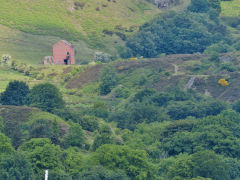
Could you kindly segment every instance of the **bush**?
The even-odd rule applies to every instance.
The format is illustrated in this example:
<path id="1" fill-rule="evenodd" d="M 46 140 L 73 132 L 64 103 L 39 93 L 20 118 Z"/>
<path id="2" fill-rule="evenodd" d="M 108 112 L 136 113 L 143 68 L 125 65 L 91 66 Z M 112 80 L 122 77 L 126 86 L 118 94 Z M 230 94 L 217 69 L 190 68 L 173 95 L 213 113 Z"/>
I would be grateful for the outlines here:
<path id="1" fill-rule="evenodd" d="M 1 95 L 0 100 L 3 105 L 12 105 L 21 106 L 25 104 L 26 102 L 26 97 L 29 93 L 30 91 L 28 86 L 25 82 L 17 81 L 16 80 L 14 81 L 9 83 L 6 89 Z"/>
<path id="2" fill-rule="evenodd" d="M 111 61 L 113 59 L 111 55 L 106 53 L 100 52 L 95 52 L 94 59 L 95 57 L 95 61 L 99 61 L 103 63 L 107 63 Z"/>
<path id="3" fill-rule="evenodd" d="M 117 98 L 125 98 L 125 99 L 129 97 L 130 93 L 130 92 L 127 88 L 121 87 L 117 87 L 114 91 L 114 96 Z"/>
<path id="4" fill-rule="evenodd" d="M 43 110 L 44 111 L 53 112 L 54 109 L 60 109 L 65 107 L 65 102 L 64 102 L 61 94 L 57 88 L 53 85 L 49 83 L 43 83 L 45 84 L 40 84 L 36 85 L 33 87 L 28 95 L 27 100 L 28 100 L 28 104 L 32 106 L 37 107 Z"/>
<path id="5" fill-rule="evenodd" d="M 78 121 L 78 122 L 82 127 L 84 130 L 87 130 L 92 132 L 98 129 L 99 129 L 99 125 L 98 120 L 95 116 L 89 116 L 85 115 L 87 116 L 80 117 Z"/>
<path id="6" fill-rule="evenodd" d="M 100 164 L 101 165 L 107 168 L 112 170 L 121 169 L 126 172 L 126 173 L 130 178 L 135 179 L 146 179 L 150 180 L 155 179 L 154 176 L 154 169 L 148 161 L 146 152 L 145 151 L 132 149 L 126 146 L 112 145 L 104 145 L 97 149 L 97 150 L 94 157 Z"/>
<path id="7" fill-rule="evenodd" d="M 186 11 L 187 12 L 175 13 L 170 13 L 163 16 L 158 16 L 153 20 L 143 25 L 140 29 L 138 33 L 128 39 L 126 43 L 127 48 L 131 49 L 132 53 L 131 52 L 132 56 L 156 57 L 160 54 L 164 53 L 169 54 L 187 54 L 199 52 L 203 52 L 206 48 L 212 44 L 220 42 L 221 40 L 225 41 L 225 39 L 232 39 L 231 37 L 225 38 L 230 35 L 225 26 L 217 22 L 210 19 L 208 14 L 193 13 Z M 196 3 L 208 0 L 194 0 Z M 208 8 L 210 7 L 206 6 L 202 9 Z M 123 53 L 123 55 L 129 54 L 131 53 Z"/>
<path id="8" fill-rule="evenodd" d="M 226 63 L 221 63 L 220 67 L 222 71 L 223 70 L 227 70 L 228 72 L 232 72 L 236 71 L 236 68 L 233 63 L 228 62 Z"/>
<path id="9" fill-rule="evenodd" d="M 99 89 L 101 95 L 106 95 L 111 92 L 112 89 L 116 86 L 118 82 L 118 78 L 116 74 L 116 70 L 112 67 L 104 67 L 106 68 L 102 69 L 100 76 L 100 80 Z"/>
<path id="10" fill-rule="evenodd" d="M 0 179 L 10 180 L 11 179 L 16 179 L 21 180 L 26 179 L 24 180 L 31 179 L 35 179 L 33 171 L 32 165 L 29 160 L 24 153 L 21 153 L 17 152 L 11 155 L 7 156 L 6 156 L 1 159 L 0 166 Z"/>
<path id="11" fill-rule="evenodd" d="M 68 130 L 68 135 L 63 139 L 62 144 L 64 147 L 75 146 L 79 147 L 83 147 L 85 140 L 84 131 L 83 133 L 82 127 L 78 124 L 74 123 L 73 122 Z"/>
<path id="12" fill-rule="evenodd" d="M 77 175 L 77 179 L 94 180 L 126 180 L 130 180 L 130 179 L 123 171 L 119 170 L 117 170 L 113 171 L 105 168 L 101 166 L 94 166 L 87 168 L 82 171 Z"/>

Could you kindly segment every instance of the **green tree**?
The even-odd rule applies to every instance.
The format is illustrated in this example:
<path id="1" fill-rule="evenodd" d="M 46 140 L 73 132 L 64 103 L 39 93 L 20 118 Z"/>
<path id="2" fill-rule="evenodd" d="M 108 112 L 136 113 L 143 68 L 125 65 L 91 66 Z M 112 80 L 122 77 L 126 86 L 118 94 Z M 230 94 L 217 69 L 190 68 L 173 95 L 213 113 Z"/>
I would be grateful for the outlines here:
<path id="1" fill-rule="evenodd" d="M 169 13 L 163 16 L 159 16 L 147 23 L 143 25 L 140 29 L 138 33 L 128 39 L 126 46 L 131 49 L 133 56 L 156 57 L 160 54 L 164 53 L 169 54 L 182 54 L 199 52 L 203 52 L 206 48 L 212 44 L 219 42 L 227 37 L 231 39 L 230 34 L 225 26 L 217 22 L 216 18 L 210 19 L 209 15 L 205 14 L 193 13 L 189 11 L 178 13 Z M 202 2 L 207 2 L 202 9 L 208 8 L 208 4 L 207 0 L 194 0 L 195 3 Z M 196 8 L 199 8 L 198 4 Z"/>
<path id="2" fill-rule="evenodd" d="M 78 176 L 78 174 L 86 165 L 84 161 L 84 159 L 81 153 L 79 152 L 77 152 L 74 150 L 75 149 L 70 147 L 66 150 L 65 151 L 66 156 L 64 160 L 64 166 L 66 170 L 66 172 L 72 176 L 73 177 L 75 178 L 72 179 L 79 179 L 75 177 L 79 177 Z"/>
<path id="3" fill-rule="evenodd" d="M 209 8 L 209 1 L 207 0 L 191 0 L 191 2 L 188 8 L 190 11 L 200 13 L 204 13 L 208 12 Z"/>
<path id="4" fill-rule="evenodd" d="M 172 163 L 169 167 L 168 173 L 167 174 L 170 179 L 175 179 L 173 178 L 179 177 L 179 179 L 191 179 L 189 178 L 193 177 L 192 170 L 192 165 L 191 167 L 192 162 L 190 156 L 186 154 L 181 154 L 177 156 L 174 163 Z"/>
<path id="5" fill-rule="evenodd" d="M 9 180 L 34 180 L 35 178 L 33 171 L 32 166 L 29 160 L 26 155 L 26 154 L 18 152 L 16 152 L 11 155 L 5 156 L 1 159 L 0 166 L 0 179 Z"/>
<path id="6" fill-rule="evenodd" d="M 3 123 L 3 119 L 0 115 L 0 133 L 3 132 L 4 127 Z"/>
<path id="7" fill-rule="evenodd" d="M 32 139 L 26 142 L 18 148 L 23 151 L 31 151 L 38 147 L 41 147 L 47 144 L 51 144 L 51 141 L 47 138 L 32 138 Z"/>
<path id="8" fill-rule="evenodd" d="M 213 180 L 230 180 L 230 167 L 224 162 L 222 158 L 214 153 L 215 152 L 204 150 L 206 151 L 199 151 L 193 154 L 194 155 L 181 154 L 176 158 L 175 162 L 170 165 L 168 173 L 168 177 L 171 179 L 185 179 L 198 178 L 202 177 L 205 178 L 209 178 Z"/>
<path id="9" fill-rule="evenodd" d="M 85 141 L 84 141 L 85 139 L 84 134 L 82 128 L 79 124 L 75 123 L 72 123 L 69 129 L 68 128 L 68 132 L 67 136 L 64 137 L 66 138 L 64 138 L 62 143 L 64 147 L 75 146 L 79 147 L 83 147 Z"/>
<path id="10" fill-rule="evenodd" d="M 33 138 L 50 138 L 52 133 L 52 130 L 50 125 L 50 121 L 45 119 L 37 119 L 36 121 L 32 122 L 29 126 L 29 133 L 30 139 Z"/>
<path id="11" fill-rule="evenodd" d="M 108 67 L 104 67 L 101 72 L 100 77 L 100 81 L 99 88 L 100 94 L 105 95 L 111 92 L 111 91 L 117 84 L 118 80 L 115 69 L 113 68 L 115 67 L 106 66 Z"/>
<path id="12" fill-rule="evenodd" d="M 236 100 L 238 101 L 234 102 L 233 107 L 234 110 L 238 112 L 240 112 L 240 100 Z"/>
<path id="13" fill-rule="evenodd" d="M 214 180 L 230 180 L 229 167 L 223 162 L 222 158 L 211 151 L 200 151 L 198 152 L 193 154 L 191 160 L 192 160 L 193 172 L 193 176 L 195 177 L 199 176 L 207 178 L 210 178 Z"/>
<path id="14" fill-rule="evenodd" d="M 3 105 L 13 105 L 20 106 L 25 104 L 25 99 L 28 94 L 30 91 L 28 86 L 25 82 L 17 81 L 16 80 L 14 81 L 9 83 L 6 89 L 1 95 L 0 100 Z"/>
<path id="15" fill-rule="evenodd" d="M 219 15 L 221 11 L 221 3 L 220 5 L 221 0 L 191 0 L 191 2 L 189 6 L 188 7 L 189 10 L 193 12 L 202 13 L 206 13 L 212 10 L 212 9 Z"/>
<path id="16" fill-rule="evenodd" d="M 92 147 L 92 148 L 94 151 L 99 147 L 102 145 L 107 144 L 114 144 L 114 140 L 112 136 L 106 133 L 99 135 L 95 137 Z"/>
<path id="17" fill-rule="evenodd" d="M 130 148 L 126 146 L 112 145 L 104 145 L 97 149 L 97 150 L 94 156 L 94 157 L 100 164 L 101 165 L 107 168 L 112 170 L 121 169 L 125 171 L 127 175 L 131 178 L 145 180 L 143 179 L 149 180 L 154 179 L 154 168 L 150 163 L 147 158 L 147 155 L 145 151 L 141 150 L 135 150 Z"/>
<path id="18" fill-rule="evenodd" d="M 9 138 L 3 134 L 1 132 L 0 134 L 0 157 L 5 156 L 3 155 L 8 155 L 14 152 L 14 149 L 11 144 L 10 138 Z"/>
<path id="19" fill-rule="evenodd" d="M 43 84 L 39 84 L 34 86 L 31 90 L 28 96 L 28 104 L 32 106 L 37 107 L 45 111 L 51 112 L 55 109 L 59 109 L 64 108 L 65 104 L 65 103 L 60 92 L 59 91 L 55 86 L 49 83 L 45 83 Z"/>
<path id="20" fill-rule="evenodd" d="M 33 139 L 28 142 L 24 143 L 20 149 L 27 152 L 29 158 L 32 163 L 34 171 L 34 172 L 40 176 L 44 176 L 44 170 L 48 169 L 51 170 L 61 173 L 64 168 L 61 159 L 63 153 L 60 147 L 55 145 L 51 144 L 50 140 L 46 139 Z"/>
<path id="21" fill-rule="evenodd" d="M 101 166 L 92 166 L 94 167 L 90 167 L 86 169 L 85 169 L 78 174 L 76 179 L 89 180 L 123 180 L 130 180 L 130 179 L 123 171 L 119 170 L 117 170 L 113 171 L 105 168 Z"/>
<path id="22" fill-rule="evenodd" d="M 52 133 L 50 138 L 53 144 L 59 144 L 60 140 L 59 142 L 60 133 L 60 129 L 58 124 L 56 120 L 55 119 L 52 123 L 51 130 L 52 128 Z"/>

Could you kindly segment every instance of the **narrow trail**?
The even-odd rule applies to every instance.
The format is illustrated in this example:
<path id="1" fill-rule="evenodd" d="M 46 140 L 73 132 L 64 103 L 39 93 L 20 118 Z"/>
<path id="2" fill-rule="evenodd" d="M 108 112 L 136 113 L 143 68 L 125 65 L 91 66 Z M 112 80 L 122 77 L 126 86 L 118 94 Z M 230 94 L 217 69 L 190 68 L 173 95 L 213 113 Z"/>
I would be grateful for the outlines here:
<path id="1" fill-rule="evenodd" d="M 184 89 L 186 90 L 191 88 L 194 83 L 194 82 L 196 78 L 197 77 L 191 77 L 186 86 Z"/>
<path id="2" fill-rule="evenodd" d="M 177 74 L 179 69 L 179 68 L 176 64 L 172 64 L 174 67 L 174 74 Z"/>

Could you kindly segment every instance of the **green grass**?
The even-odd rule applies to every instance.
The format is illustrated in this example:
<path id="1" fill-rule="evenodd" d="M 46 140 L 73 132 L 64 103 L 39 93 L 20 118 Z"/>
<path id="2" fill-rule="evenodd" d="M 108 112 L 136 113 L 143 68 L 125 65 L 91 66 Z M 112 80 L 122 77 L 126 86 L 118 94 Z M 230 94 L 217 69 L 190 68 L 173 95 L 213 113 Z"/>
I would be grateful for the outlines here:
<path id="1" fill-rule="evenodd" d="M 11 70 L 8 68 L 1 66 L 0 67 L 0 92 L 4 91 L 10 81 L 17 80 L 23 81 L 27 82 L 31 84 L 33 81 L 33 79 L 15 71 Z"/>
<path id="2" fill-rule="evenodd" d="M 102 51 L 107 52 L 115 56 L 118 55 L 116 48 L 125 44 L 117 35 L 110 36 L 103 34 L 103 30 L 115 31 L 130 35 L 134 32 L 127 32 L 132 26 L 135 32 L 140 25 L 150 20 L 158 14 L 166 12 L 166 10 L 160 10 L 152 4 L 144 0 L 119 0 L 115 2 L 104 0 L 36 0 L 0 0 L 0 56 L 3 54 L 10 54 L 14 59 L 31 64 L 37 64 L 42 63 L 44 56 L 52 55 L 52 45 L 61 39 L 69 40 L 75 47 L 77 51 L 76 57 L 77 63 L 84 62 L 89 62 L 93 60 L 95 51 Z M 182 4 L 176 7 L 172 7 L 169 9 L 178 10 L 185 8 L 190 0 L 181 0 Z M 81 9 L 76 10 L 73 2 L 84 2 L 85 6 Z M 120 26 L 123 29 L 115 29 Z M 99 11 L 95 10 L 99 7 Z"/>
<path id="3" fill-rule="evenodd" d="M 0 26 L 0 56 L 3 54 L 10 54 L 12 57 L 12 59 L 20 61 L 25 63 L 32 64 L 41 64 L 43 61 L 44 56 L 52 55 L 52 45 L 61 40 L 61 38 L 53 36 L 39 35 L 34 35 L 29 33 L 25 33 L 18 30 L 15 30 L 5 26 L 1 25 Z M 77 63 L 84 60 L 88 60 L 93 58 L 94 51 L 88 47 L 88 45 L 84 42 L 80 40 L 72 42 L 77 52 L 76 57 Z"/>
<path id="4" fill-rule="evenodd" d="M 1 19 L 0 23 L 19 30 L 36 34 L 52 35 L 74 40 L 83 39 L 87 39 L 90 37 L 100 37 L 103 29 L 111 29 L 113 30 L 116 25 L 122 25 L 127 28 L 133 25 L 140 25 L 154 16 L 154 15 L 160 11 L 153 5 L 144 1 L 144 0 L 137 2 L 134 0 L 122 0 L 115 3 L 104 0 L 98 0 L 97 2 L 94 0 L 77 0 L 73 1 L 61 0 L 63 1 L 55 0 L 24 1 L 14 0 L 0 0 L 1 7 L 0 9 Z M 83 9 L 75 10 L 74 2 L 85 2 L 85 5 Z M 97 6 L 101 10 L 96 10 Z M 103 7 L 104 3 L 107 7 Z"/>
<path id="5" fill-rule="evenodd" d="M 222 12 L 221 13 L 222 16 L 239 16 L 240 12 L 240 0 L 235 0 L 231 1 L 221 1 Z"/>
<path id="6" fill-rule="evenodd" d="M 0 56 L 3 54 L 10 54 L 14 59 L 31 64 L 37 64 L 42 63 L 44 56 L 52 55 L 52 45 L 61 39 L 71 40 L 77 51 L 76 58 L 77 62 L 88 62 L 92 61 L 96 50 L 105 51 L 114 55 L 116 55 L 116 47 L 123 44 L 121 39 L 115 35 L 111 36 L 105 35 L 101 32 L 106 29 L 112 31 L 116 31 L 115 27 L 120 26 L 128 30 L 132 25 L 137 27 L 145 22 L 153 18 L 156 14 L 160 12 L 156 7 L 149 3 L 143 2 L 137 2 L 134 0 L 122 0 L 115 3 L 104 0 L 99 0 L 96 4 L 96 0 L 75 0 L 86 3 L 83 9 L 75 10 L 74 7 L 74 0 L 49 0 L 29 1 L 25 0 L 21 1 L 17 0 L 0 0 Z M 101 11 L 95 11 L 98 6 Z M 102 7 L 103 3 L 107 5 L 107 7 Z M 129 32 L 121 31 L 124 33 L 129 34 Z"/>

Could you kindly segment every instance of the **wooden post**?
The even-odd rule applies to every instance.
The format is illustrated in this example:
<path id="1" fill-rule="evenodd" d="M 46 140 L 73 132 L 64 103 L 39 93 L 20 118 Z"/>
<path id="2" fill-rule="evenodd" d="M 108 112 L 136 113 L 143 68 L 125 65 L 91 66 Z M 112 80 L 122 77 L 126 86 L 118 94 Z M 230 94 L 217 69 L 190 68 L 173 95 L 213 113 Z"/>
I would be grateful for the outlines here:
<path id="1" fill-rule="evenodd" d="M 48 180 L 48 170 L 45 170 L 45 180 Z"/>

